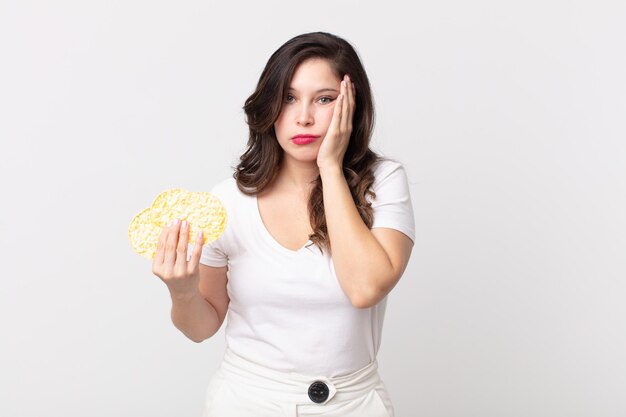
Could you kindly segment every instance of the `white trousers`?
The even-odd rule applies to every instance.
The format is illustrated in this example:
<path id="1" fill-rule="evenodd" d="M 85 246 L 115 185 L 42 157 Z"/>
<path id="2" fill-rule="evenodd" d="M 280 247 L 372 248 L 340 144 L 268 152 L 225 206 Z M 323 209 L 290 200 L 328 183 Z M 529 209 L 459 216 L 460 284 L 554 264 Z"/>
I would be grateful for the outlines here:
<path id="1" fill-rule="evenodd" d="M 378 372 L 377 360 L 351 374 L 339 377 L 311 376 L 281 372 L 261 366 L 237 355 L 227 348 L 221 365 L 210 381 L 207 389 L 205 406 L 203 417 L 299 417 L 314 416 L 343 417 L 394 417 L 393 405 L 386 388 Z"/>

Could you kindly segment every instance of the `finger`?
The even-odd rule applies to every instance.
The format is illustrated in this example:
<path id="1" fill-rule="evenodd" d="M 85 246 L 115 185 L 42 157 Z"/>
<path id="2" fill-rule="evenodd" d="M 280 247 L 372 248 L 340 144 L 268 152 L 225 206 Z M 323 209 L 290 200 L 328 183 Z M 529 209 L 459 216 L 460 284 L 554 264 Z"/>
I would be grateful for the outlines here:
<path id="1" fill-rule="evenodd" d="M 344 98 L 342 94 L 340 94 L 337 99 L 336 103 L 334 107 L 333 115 L 331 121 L 328 131 L 331 132 L 337 132 L 339 131 L 341 116 L 342 107 L 342 103 Z"/>
<path id="2" fill-rule="evenodd" d="M 356 96 L 355 90 L 355 86 L 351 79 L 349 79 L 349 83 L 348 94 L 350 103 L 348 119 L 348 127 L 351 132 L 353 122 L 354 112 L 355 114 L 356 103 L 355 94 Z"/>
<path id="3" fill-rule="evenodd" d="M 203 245 L 203 240 L 204 242 L 202 230 L 200 230 L 197 235 L 196 240 L 191 257 L 189 262 L 188 267 L 192 273 L 195 272 L 198 267 L 202 251 Z"/>
<path id="4" fill-rule="evenodd" d="M 164 264 L 171 268 L 174 266 L 176 259 L 176 250 L 180 225 L 180 223 L 177 218 L 169 227 L 169 231 L 168 238 L 166 242 L 165 253 Z"/>
<path id="5" fill-rule="evenodd" d="M 164 260 L 165 246 L 169 229 L 167 225 L 162 228 L 157 245 L 157 249 L 153 261 L 154 265 L 159 265 L 163 264 Z"/>
<path id="6" fill-rule="evenodd" d="M 176 252 L 176 258 L 175 269 L 183 273 L 186 271 L 187 261 L 188 240 L 189 230 L 189 225 L 187 221 L 183 220 L 180 226 L 180 232 Z"/>
<path id="7" fill-rule="evenodd" d="M 349 100 L 346 77 L 343 78 L 341 90 L 344 97 L 342 105 L 342 114 L 340 126 L 340 130 L 344 133 L 347 129 L 348 120 L 349 112 Z"/>

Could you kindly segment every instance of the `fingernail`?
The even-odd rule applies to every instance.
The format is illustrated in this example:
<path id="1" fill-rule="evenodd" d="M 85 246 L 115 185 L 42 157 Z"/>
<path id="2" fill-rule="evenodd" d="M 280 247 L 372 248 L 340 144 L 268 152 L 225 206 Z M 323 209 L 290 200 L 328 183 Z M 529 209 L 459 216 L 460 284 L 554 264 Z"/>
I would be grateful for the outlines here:
<path id="1" fill-rule="evenodd" d="M 187 227 L 187 221 L 185 220 L 183 220 L 181 226 L 183 229 Z"/>

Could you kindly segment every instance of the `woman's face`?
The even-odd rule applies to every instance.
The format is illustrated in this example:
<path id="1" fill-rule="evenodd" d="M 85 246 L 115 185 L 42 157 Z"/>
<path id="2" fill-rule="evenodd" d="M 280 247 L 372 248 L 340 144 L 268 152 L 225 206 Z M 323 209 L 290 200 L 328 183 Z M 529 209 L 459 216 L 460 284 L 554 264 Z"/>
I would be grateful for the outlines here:
<path id="1" fill-rule="evenodd" d="M 279 144 L 284 152 L 284 158 L 291 158 L 303 162 L 315 162 L 321 143 L 325 136 L 331 121 L 336 100 L 340 92 L 340 85 L 341 79 L 334 74 L 328 61 L 323 59 L 316 58 L 303 61 L 296 69 L 293 75 L 288 92 L 283 102 L 281 112 L 274 125 L 275 131 Z M 297 135 L 309 135 L 313 138 L 296 138 Z"/>

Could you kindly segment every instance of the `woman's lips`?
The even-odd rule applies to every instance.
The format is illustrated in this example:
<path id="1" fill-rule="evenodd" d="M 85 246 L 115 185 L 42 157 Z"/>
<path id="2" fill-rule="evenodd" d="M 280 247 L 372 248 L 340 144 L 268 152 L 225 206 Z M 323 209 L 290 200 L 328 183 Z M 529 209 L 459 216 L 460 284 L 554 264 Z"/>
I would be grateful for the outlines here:
<path id="1" fill-rule="evenodd" d="M 309 135 L 297 135 L 292 138 L 292 142 L 298 145 L 303 145 L 311 143 L 315 141 L 319 138 L 319 136 Z"/>

